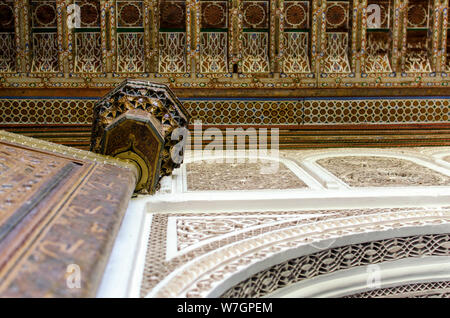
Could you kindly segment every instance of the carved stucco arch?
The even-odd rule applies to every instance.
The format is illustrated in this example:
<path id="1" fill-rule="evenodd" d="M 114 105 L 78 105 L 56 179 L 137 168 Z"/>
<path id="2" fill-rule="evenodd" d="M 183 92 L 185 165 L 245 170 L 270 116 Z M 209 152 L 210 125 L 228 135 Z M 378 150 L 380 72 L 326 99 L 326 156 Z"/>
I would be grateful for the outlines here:
<path id="1" fill-rule="evenodd" d="M 296 258 L 339 247 L 404 237 L 415 237 L 426 235 L 438 235 L 450 232 L 450 211 L 437 209 L 436 210 L 391 212 L 368 215 L 361 215 L 301 224 L 266 233 L 226 245 L 192 260 L 176 269 L 164 279 L 146 296 L 148 297 L 219 297 L 230 288 L 250 277 L 275 265 Z M 444 256 L 450 255 L 450 247 L 448 241 L 448 234 L 443 240 Z"/>
<path id="2" fill-rule="evenodd" d="M 251 266 L 233 275 L 210 292 L 206 297 L 332 297 L 349 295 L 374 289 L 366 285 L 367 279 L 370 279 L 370 266 L 375 266 L 379 272 L 381 278 L 379 288 L 422 282 L 450 280 L 450 252 L 449 235 L 440 233 L 448 233 L 449 227 L 444 225 L 443 227 L 407 228 L 397 231 L 387 231 L 373 232 L 368 235 L 360 233 L 320 242 L 320 246 L 313 244 L 304 246 L 288 251 L 282 252 Z M 425 245 L 434 245 L 429 241 L 435 239 L 444 241 L 445 254 L 430 250 L 419 256 L 410 257 L 406 255 L 411 251 L 405 251 L 405 254 L 399 253 L 396 260 L 390 260 L 388 255 L 375 255 L 373 262 L 368 262 L 362 255 L 357 265 L 350 266 L 337 262 L 332 267 L 329 273 L 313 273 L 311 277 L 303 277 L 299 275 L 290 283 L 282 282 L 280 278 L 287 265 L 291 262 L 297 263 L 297 267 L 307 266 L 310 259 L 324 259 L 328 255 L 335 255 L 344 251 L 350 251 L 363 254 L 369 251 L 372 246 L 392 244 L 396 241 L 413 245 L 414 240 L 421 241 Z M 255 290 L 249 295 L 241 295 L 233 294 L 233 286 L 242 289 L 253 285 L 259 287 L 254 281 L 262 280 L 269 276 L 275 277 L 275 285 L 279 284 L 271 293 L 264 293 L 260 296 L 261 291 Z M 256 271 L 263 266 L 267 268 Z"/>
<path id="3" fill-rule="evenodd" d="M 383 262 L 375 264 L 358 266 L 306 279 L 278 289 L 264 297 L 274 298 L 287 297 L 293 298 L 318 297 L 341 297 L 356 296 L 366 294 L 379 294 L 383 293 L 387 296 L 390 294 L 394 296 L 396 291 L 392 289 L 402 289 L 411 295 L 414 295 L 414 291 L 420 296 L 429 293 L 435 293 L 448 292 L 450 273 L 450 256 L 427 256 L 423 257 L 406 258 L 394 261 Z M 415 287 L 411 285 L 423 285 Z"/>

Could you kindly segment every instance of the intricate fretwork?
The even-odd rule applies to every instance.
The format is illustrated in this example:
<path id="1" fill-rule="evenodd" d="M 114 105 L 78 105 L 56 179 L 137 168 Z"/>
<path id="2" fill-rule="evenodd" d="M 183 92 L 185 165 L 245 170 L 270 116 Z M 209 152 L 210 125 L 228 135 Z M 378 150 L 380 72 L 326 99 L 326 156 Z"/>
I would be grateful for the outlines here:
<path id="1" fill-rule="evenodd" d="M 245 227 L 230 234 L 222 233 L 214 237 L 209 237 L 183 251 L 177 254 L 173 244 L 168 244 L 168 236 L 173 240 L 174 222 L 167 219 L 190 218 L 194 216 L 190 211 L 186 213 L 154 213 L 152 219 L 152 226 L 149 241 L 141 295 L 156 297 L 212 297 L 212 290 L 221 286 L 227 286 L 227 280 L 236 274 L 248 271 L 252 265 L 259 264 L 266 260 L 298 248 L 312 246 L 325 253 L 328 245 L 320 244 L 325 240 L 351 235 L 371 235 L 377 233 L 387 233 L 394 229 L 398 235 L 411 226 L 417 227 L 441 224 L 448 224 L 449 208 L 435 209 L 412 208 L 402 209 L 390 208 L 388 209 L 318 210 L 291 212 L 256 212 L 200 213 L 194 215 L 210 225 L 216 219 L 240 218 L 243 223 L 245 218 L 261 218 L 260 223 L 265 218 L 281 217 L 283 221 L 265 223 L 257 226 Z M 341 265 L 352 267 L 364 262 L 367 264 L 410 257 L 419 257 L 423 255 L 447 255 L 450 248 L 448 235 L 440 236 L 420 236 L 398 239 L 386 239 L 386 243 L 374 242 L 342 247 L 340 252 L 336 249 L 329 252 L 333 256 L 318 258 L 326 261 L 311 269 L 312 273 L 325 273 L 330 268 L 337 268 Z M 362 251 L 351 257 L 342 257 L 354 249 Z M 333 263 L 328 262 L 334 255 L 339 255 Z M 246 289 L 237 288 L 239 293 Z M 274 280 L 281 276 L 274 275 Z"/>
<path id="2" fill-rule="evenodd" d="M 145 69 L 144 33 L 118 33 L 118 72 L 143 72 Z"/>
<path id="3" fill-rule="evenodd" d="M 145 26 L 148 25 L 148 17 L 146 17 L 145 11 L 147 7 L 144 10 L 144 5 L 143 1 L 116 1 L 117 7 L 116 21 L 117 27 L 117 31 L 116 35 L 117 39 L 117 72 L 126 73 L 137 73 L 146 71 L 146 55 L 145 48 L 150 45 L 146 40 L 147 36 L 145 30 Z"/>
<path id="4" fill-rule="evenodd" d="M 416 1 L 408 1 L 407 14 L 406 44 L 404 60 L 404 72 L 427 73 L 432 73 L 432 66 L 430 58 L 432 55 L 433 49 L 437 50 L 436 40 L 434 39 L 436 34 L 432 34 L 430 27 L 430 23 L 432 15 L 432 5 L 430 0 L 420 0 Z M 440 23 L 435 21 L 436 26 Z M 435 60 L 434 64 L 438 63 Z"/>
<path id="5" fill-rule="evenodd" d="M 200 72 L 205 73 L 224 73 L 228 71 L 227 52 L 227 32 L 203 32 L 201 35 L 201 44 L 200 67 Z"/>
<path id="6" fill-rule="evenodd" d="M 75 70 L 77 72 L 83 73 L 102 72 L 102 61 L 101 38 L 100 33 L 95 32 L 91 33 L 84 32 L 82 33 L 77 33 L 76 37 Z"/>
<path id="7" fill-rule="evenodd" d="M 215 218 L 210 220 L 210 222 L 205 222 L 207 219 L 201 217 L 183 218 L 176 218 L 177 247 L 177 251 L 182 251 L 187 248 L 191 247 L 198 244 L 225 234 L 233 234 L 233 232 L 258 226 L 289 220 L 289 215 L 277 215 L 279 216 L 259 217 L 249 217 L 245 218 L 239 217 Z"/>
<path id="8" fill-rule="evenodd" d="M 15 37 L 14 33 L 0 33 L 0 72 L 14 72 L 16 69 L 16 54 Z"/>
<path id="9" fill-rule="evenodd" d="M 187 235 L 180 233 L 177 243 L 180 246 L 175 249 L 182 252 L 181 247 L 192 249 L 196 243 L 195 250 L 184 257 L 179 257 L 186 260 L 191 260 L 205 253 L 207 253 L 227 244 L 231 244 L 235 243 L 241 239 L 246 239 L 259 234 L 279 229 L 287 226 L 306 222 L 301 212 L 256 213 L 250 212 L 243 213 L 207 214 L 208 213 L 197 214 L 194 222 L 187 221 L 194 215 L 190 214 L 176 214 L 176 224 L 180 225 L 179 229 L 183 232 L 187 230 L 186 224 L 195 225 L 195 234 Z M 150 234 L 149 243 L 150 247 L 147 252 L 147 265 L 144 272 L 142 287 L 142 296 L 145 296 L 156 284 L 177 267 L 180 261 L 178 257 L 169 262 L 164 261 L 167 255 L 166 247 L 169 215 L 161 213 L 153 216 L 152 229 Z M 240 230 L 243 232 L 238 235 L 232 235 L 226 238 L 222 237 L 230 227 L 234 227 L 232 231 Z M 226 226 L 220 225 L 221 219 L 228 219 L 234 218 L 233 222 L 227 222 Z M 311 220 L 318 220 L 324 218 L 319 215 Z M 333 213 L 333 211 L 324 211 L 323 214 Z M 246 218 L 253 219 L 247 223 Z M 212 226 L 213 231 L 207 231 Z M 354 212 L 345 211 L 345 214 Z M 206 232 L 200 233 L 203 228 Z M 218 232 L 214 231 L 218 228 Z M 215 222 L 216 219 L 220 221 Z"/>
<path id="10" fill-rule="evenodd" d="M 161 32 L 159 35 L 160 39 L 159 54 L 159 73 L 183 73 L 187 71 L 186 53 L 185 49 L 186 39 L 186 34 L 183 32 Z"/>
<path id="11" fill-rule="evenodd" d="M 284 46 L 285 52 L 283 60 L 283 71 L 286 73 L 306 73 L 310 72 L 310 68 L 308 54 L 308 33 L 302 32 L 289 32 L 284 35 Z"/>
<path id="12" fill-rule="evenodd" d="M 16 71 L 16 61 L 17 49 L 15 40 L 15 26 L 14 5 L 13 1 L 8 0 L 0 2 L 0 72 L 11 73 Z"/>
<path id="13" fill-rule="evenodd" d="M 56 31 L 57 23 L 57 14 L 56 1 L 30 1 L 31 11 L 32 41 L 32 64 L 31 68 L 32 72 L 55 72 L 59 71 L 58 54 L 58 36 Z"/>
<path id="14" fill-rule="evenodd" d="M 57 37 L 56 33 L 33 33 L 33 49 L 32 72 L 54 72 L 58 71 L 58 50 Z"/>
<path id="15" fill-rule="evenodd" d="M 367 46 L 366 68 L 366 72 L 372 73 L 383 72 L 391 72 L 392 70 L 390 65 L 389 56 L 390 43 L 389 34 L 387 33 L 376 32 L 376 33 L 368 33 Z"/>
<path id="16" fill-rule="evenodd" d="M 348 73 L 351 71 L 348 56 L 348 33 L 329 33 L 329 31 L 326 35 L 326 50 L 324 55 L 323 72 L 330 73 Z"/>
<path id="17" fill-rule="evenodd" d="M 56 99 L 23 99 L 19 101 L 15 101 L 7 99 L 0 99 L 0 120 L 3 124 L 7 123 L 36 124 L 40 125 L 51 124 L 62 124 L 67 125 L 74 124 L 89 125 L 92 121 L 92 111 L 96 100 L 67 100 L 55 98 Z"/>
<path id="18" fill-rule="evenodd" d="M 448 1 L 419 0 L 415 1 L 374 0 L 348 1 L 241 0 L 237 1 L 213 0 L 153 0 L 149 1 L 127 0 L 32 0 L 22 1 L 2 0 L 0 4 L 0 70 L 2 76 L 1 87 L 21 88 L 35 87 L 110 88 L 115 87 L 118 78 L 150 78 L 174 88 L 208 88 L 217 89 L 261 88 L 290 89 L 305 88 L 422 87 L 442 89 L 449 85 L 450 57 L 446 59 L 444 47 L 448 37 Z M 71 4 L 79 5 L 82 24 L 74 29 L 66 26 L 70 13 Z M 98 41 L 92 37 L 82 38 L 78 33 L 99 33 L 102 47 L 97 51 Z M 101 66 L 91 60 L 95 57 L 101 60 Z M 26 74 L 18 78 L 15 74 L 17 70 Z M 86 51 L 87 56 L 81 56 L 79 51 Z M 225 51 L 221 48 L 226 36 Z M 282 77 L 281 82 L 270 80 Z M 300 32 L 308 34 L 306 39 Z M 257 33 L 256 40 L 250 38 Z"/>
<path id="19" fill-rule="evenodd" d="M 450 255 L 450 250 L 449 245 L 450 239 L 450 235 L 442 234 L 444 235 L 428 235 L 397 238 L 367 243 L 351 245 L 327 250 L 293 259 L 274 266 L 258 273 L 234 286 L 222 295 L 223 298 L 261 297 L 269 294 L 279 289 L 303 280 L 356 266 L 362 266 L 411 257 L 436 256 L 446 256 Z"/>
<path id="20" fill-rule="evenodd" d="M 450 298 L 450 281 L 439 281 L 437 282 L 421 283 L 411 284 L 387 288 L 376 289 L 365 292 L 347 296 L 343 298 Z"/>
<path id="21" fill-rule="evenodd" d="M 208 125 L 288 125 L 367 124 L 383 123 L 387 124 L 406 123 L 447 123 L 450 117 L 450 99 L 442 98 L 407 98 L 347 99 L 335 98 L 331 100 L 312 99 L 298 100 L 242 100 L 237 98 L 229 100 L 184 100 L 183 104 L 191 116 L 193 120 L 199 120 Z M 60 124 L 89 125 L 92 120 L 92 107 L 99 99 L 81 99 L 57 98 L 53 99 L 43 98 L 19 98 L 15 99 L 5 98 L 0 98 L 0 124 L 5 125 L 30 124 Z"/>
<path id="22" fill-rule="evenodd" d="M 268 42 L 269 42 L 268 35 L 267 33 L 262 33 L 245 32 L 243 35 L 242 69 L 242 73 L 260 73 L 269 72 Z"/>

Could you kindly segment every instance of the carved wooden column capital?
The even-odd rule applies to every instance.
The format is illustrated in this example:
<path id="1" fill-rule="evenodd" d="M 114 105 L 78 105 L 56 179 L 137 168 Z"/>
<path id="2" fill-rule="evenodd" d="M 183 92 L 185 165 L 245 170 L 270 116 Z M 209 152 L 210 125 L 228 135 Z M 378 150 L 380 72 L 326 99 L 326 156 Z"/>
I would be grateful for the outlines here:
<path id="1" fill-rule="evenodd" d="M 183 140 L 172 140 L 172 132 L 178 128 L 187 128 L 189 118 L 184 108 L 180 102 L 168 87 L 164 85 L 151 83 L 146 81 L 126 80 L 98 102 L 94 108 L 94 114 L 91 143 L 91 151 L 116 157 L 130 162 L 138 168 L 138 179 L 135 191 L 141 193 L 153 193 L 158 189 L 160 178 L 171 174 L 174 168 L 179 167 L 180 163 L 179 157 L 175 162 L 172 155 L 175 145 Z"/>

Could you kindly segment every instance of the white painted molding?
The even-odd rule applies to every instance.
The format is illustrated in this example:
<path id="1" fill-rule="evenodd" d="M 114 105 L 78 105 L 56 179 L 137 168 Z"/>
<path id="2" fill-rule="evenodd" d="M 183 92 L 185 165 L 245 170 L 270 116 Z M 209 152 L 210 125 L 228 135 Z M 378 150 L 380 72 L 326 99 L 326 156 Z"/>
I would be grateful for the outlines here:
<path id="1" fill-rule="evenodd" d="M 145 214 L 145 199 L 142 197 L 131 200 L 128 207 L 117 236 L 97 294 L 97 298 L 139 297 L 139 293 L 145 260 L 146 247 L 151 226 L 151 215 Z"/>
<path id="2" fill-rule="evenodd" d="M 450 206 L 450 187 L 375 187 L 373 188 L 360 188 L 345 190 L 299 190 L 295 189 L 279 190 L 231 191 L 201 191 L 172 194 L 163 194 L 146 197 L 147 211 L 151 213 L 159 212 L 170 213 L 187 213 L 196 212 L 205 213 L 226 212 L 289 211 L 316 210 L 354 208 L 386 208 L 426 206 L 432 208 Z"/>

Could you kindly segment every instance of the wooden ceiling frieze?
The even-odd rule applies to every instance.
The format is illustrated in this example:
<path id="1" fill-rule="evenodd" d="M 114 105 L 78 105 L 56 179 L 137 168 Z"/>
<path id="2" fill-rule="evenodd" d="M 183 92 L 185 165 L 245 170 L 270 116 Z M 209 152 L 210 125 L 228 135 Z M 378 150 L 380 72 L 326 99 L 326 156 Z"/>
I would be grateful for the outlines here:
<path id="1" fill-rule="evenodd" d="M 364 88 L 447 87 L 449 82 L 450 60 L 448 56 L 448 0 L 348 0 L 344 1 L 240 0 L 224 1 L 196 0 L 145 0 L 141 1 L 105 0 L 58 0 L 54 1 L 2 0 L 0 6 L 0 88 L 111 88 L 126 78 L 144 79 L 167 84 L 172 88 L 212 88 L 219 89 L 242 88 L 258 89 L 267 88 L 289 89 L 298 88 Z"/>

